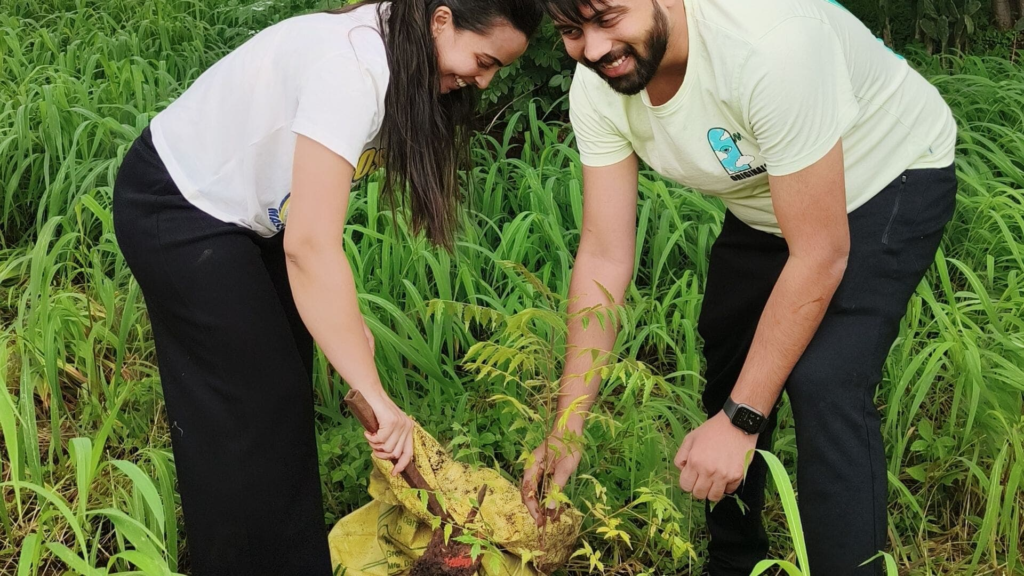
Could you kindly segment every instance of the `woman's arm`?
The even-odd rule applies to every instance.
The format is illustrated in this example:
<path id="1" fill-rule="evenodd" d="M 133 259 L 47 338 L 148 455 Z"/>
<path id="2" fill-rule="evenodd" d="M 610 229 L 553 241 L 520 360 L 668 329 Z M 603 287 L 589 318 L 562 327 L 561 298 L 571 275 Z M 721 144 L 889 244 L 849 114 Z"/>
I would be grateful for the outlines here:
<path id="1" fill-rule="evenodd" d="M 376 434 L 367 436 L 377 458 L 397 459 L 394 474 L 398 474 L 412 458 L 412 421 L 389 397 L 382 387 L 374 361 L 371 345 L 364 333 L 364 322 L 358 307 L 355 285 L 351 269 L 343 248 L 343 234 L 354 167 L 349 162 L 312 139 L 298 134 L 295 150 L 292 187 L 284 243 L 289 279 L 300 316 L 329 361 L 351 387 L 361 392 L 373 408 L 380 426 Z"/>

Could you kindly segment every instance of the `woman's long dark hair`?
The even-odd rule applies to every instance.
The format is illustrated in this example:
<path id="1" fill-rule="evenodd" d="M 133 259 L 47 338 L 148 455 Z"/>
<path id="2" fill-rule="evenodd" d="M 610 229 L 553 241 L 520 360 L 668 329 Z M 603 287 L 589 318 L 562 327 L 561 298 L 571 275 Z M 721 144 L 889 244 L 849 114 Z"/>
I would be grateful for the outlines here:
<path id="1" fill-rule="evenodd" d="M 542 10 L 537 0 L 364 0 L 329 12 L 341 14 L 367 4 L 376 4 L 380 28 L 384 36 L 390 75 L 385 101 L 385 113 L 380 134 L 385 172 L 381 195 L 394 207 L 397 199 L 407 199 L 414 234 L 423 231 L 434 244 L 451 249 L 456 226 L 459 197 L 458 171 L 469 165 L 469 124 L 475 109 L 475 91 L 463 89 L 441 94 L 436 46 L 431 30 L 431 18 L 438 7 L 446 6 L 451 10 L 454 28 L 484 34 L 495 25 L 507 23 L 530 38 L 542 19 Z"/>

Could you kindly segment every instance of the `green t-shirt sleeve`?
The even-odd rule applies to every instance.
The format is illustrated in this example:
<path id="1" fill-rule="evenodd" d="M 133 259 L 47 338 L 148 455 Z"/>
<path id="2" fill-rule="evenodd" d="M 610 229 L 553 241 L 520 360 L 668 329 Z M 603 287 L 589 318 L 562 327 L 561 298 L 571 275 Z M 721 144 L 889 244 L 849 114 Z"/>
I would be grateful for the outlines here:
<path id="1" fill-rule="evenodd" d="M 593 167 L 609 166 L 623 160 L 633 153 L 633 148 L 628 138 L 617 129 L 608 114 L 610 108 L 615 107 L 615 102 L 605 102 L 603 107 L 599 108 L 595 103 L 595 98 L 600 101 L 605 94 L 592 95 L 586 74 L 594 74 L 578 66 L 569 93 L 570 111 L 570 118 L 582 164 Z"/>
<path id="2" fill-rule="evenodd" d="M 834 30 L 826 22 L 810 17 L 797 16 L 784 21 L 753 43 L 744 64 L 739 68 L 734 84 L 737 103 L 760 148 L 769 174 L 776 176 L 791 174 L 814 164 L 830 150 L 856 118 L 859 111 L 841 43 Z"/>

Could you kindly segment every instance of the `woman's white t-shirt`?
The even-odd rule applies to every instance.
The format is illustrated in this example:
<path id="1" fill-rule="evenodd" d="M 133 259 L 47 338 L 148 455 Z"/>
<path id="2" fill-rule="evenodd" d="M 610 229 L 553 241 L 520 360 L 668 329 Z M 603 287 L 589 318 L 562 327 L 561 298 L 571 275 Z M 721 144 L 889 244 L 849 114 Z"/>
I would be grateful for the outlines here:
<path id="1" fill-rule="evenodd" d="M 268 238 L 282 230 L 286 220 L 296 133 L 311 138 L 341 156 L 355 168 L 354 180 L 359 180 L 379 166 L 378 136 L 384 113 L 384 102 L 389 76 L 385 47 L 379 29 L 376 5 L 368 5 L 344 14 L 313 14 L 290 18 L 262 31 L 205 71 L 184 94 L 153 119 L 151 127 L 155 148 L 182 195 L 196 207 L 222 221 L 246 227 Z"/>

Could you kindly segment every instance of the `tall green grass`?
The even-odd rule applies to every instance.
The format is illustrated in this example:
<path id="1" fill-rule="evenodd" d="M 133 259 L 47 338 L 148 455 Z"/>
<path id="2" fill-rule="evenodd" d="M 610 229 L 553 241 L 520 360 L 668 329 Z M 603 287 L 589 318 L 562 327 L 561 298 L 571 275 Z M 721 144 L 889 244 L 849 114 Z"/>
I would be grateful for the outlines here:
<path id="1" fill-rule="evenodd" d="M 0 574 L 188 572 L 188 563 L 151 334 L 141 294 L 116 246 L 110 217 L 111 185 L 122 156 L 145 124 L 207 66 L 258 29 L 293 13 L 324 6 L 313 0 L 251 3 L 168 0 L 127 1 L 7 0 L 0 20 L 0 457 Z M 1001 59 L 911 57 L 947 97 L 959 120 L 960 203 L 935 264 L 912 299 L 878 393 L 890 465 L 889 563 L 903 574 L 1023 574 L 1024 371 L 1024 69 Z M 376 336 L 378 366 L 392 395 L 464 460 L 518 474 L 523 455 L 541 439 L 564 342 L 564 304 L 582 212 L 579 165 L 568 127 L 544 114 L 539 104 L 509 119 L 506 129 L 476 139 L 473 170 L 464 177 L 472 198 L 455 254 L 439 253 L 392 221 L 372 178 L 351 202 L 347 245 L 368 323 Z M 721 205 L 646 172 L 641 176 L 636 281 L 630 288 L 615 360 L 585 438 L 588 446 L 579 475 L 565 492 L 587 514 L 581 541 L 567 573 L 698 573 L 705 541 L 702 507 L 677 489 L 670 459 L 684 433 L 704 419 L 698 403 L 702 365 L 696 330 L 710 247 L 723 222 Z M 359 427 L 342 409 L 343 385 L 318 356 L 315 380 L 322 477 L 329 522 L 364 503 L 369 457 Z M 789 485 L 796 456 L 791 412 L 784 404 L 774 453 L 779 463 L 767 515 L 778 565 L 806 571 Z"/>

